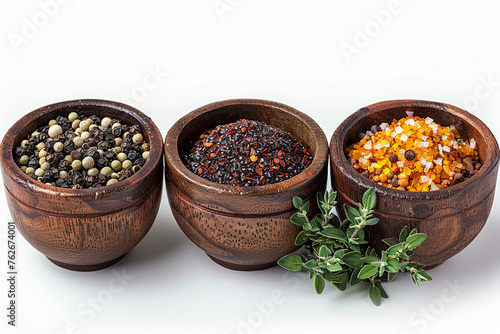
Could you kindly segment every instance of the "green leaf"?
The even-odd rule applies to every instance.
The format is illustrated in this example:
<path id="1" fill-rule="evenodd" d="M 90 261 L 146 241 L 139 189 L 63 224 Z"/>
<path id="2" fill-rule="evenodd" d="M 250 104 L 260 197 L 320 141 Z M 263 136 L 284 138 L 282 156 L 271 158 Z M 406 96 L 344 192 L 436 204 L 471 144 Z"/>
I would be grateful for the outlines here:
<path id="1" fill-rule="evenodd" d="M 404 242 L 409 235 L 410 231 L 409 227 L 406 225 L 401 231 L 399 237 L 399 242 Z"/>
<path id="2" fill-rule="evenodd" d="M 321 258 L 325 258 L 331 255 L 332 253 L 328 247 L 324 245 L 322 245 L 319 251 L 318 256 Z"/>
<path id="3" fill-rule="evenodd" d="M 304 204 L 302 199 L 300 197 L 296 196 L 294 196 L 292 200 L 292 202 L 295 208 L 299 210 L 301 210 Z"/>
<path id="4" fill-rule="evenodd" d="M 393 245 L 386 250 L 387 254 L 390 255 L 394 256 L 398 254 L 398 252 L 399 252 L 403 249 L 404 245 L 402 243 L 398 243 L 398 244 Z"/>
<path id="5" fill-rule="evenodd" d="M 379 221 L 381 219 L 377 218 L 371 218 L 367 220 L 366 223 L 367 226 L 371 226 L 376 225 Z"/>
<path id="6" fill-rule="evenodd" d="M 307 212 L 308 212 L 310 205 L 310 201 L 308 201 L 304 203 L 302 207 L 302 210 L 300 211 Z"/>
<path id="7" fill-rule="evenodd" d="M 396 260 L 391 258 L 388 258 L 387 260 L 388 264 L 389 265 L 385 266 L 385 270 L 389 272 L 390 273 L 395 273 L 399 272 L 400 266 L 401 266 L 399 261 Z"/>
<path id="8" fill-rule="evenodd" d="M 335 201 L 337 194 L 337 192 L 332 190 L 331 190 L 329 194 L 328 202 L 333 205 L 333 204 Z"/>
<path id="9" fill-rule="evenodd" d="M 346 214 L 347 219 L 353 224 L 356 224 L 356 220 L 355 219 L 356 217 L 360 217 L 361 215 L 358 210 L 350 206 L 345 203 L 344 206 L 344 210 Z"/>
<path id="10" fill-rule="evenodd" d="M 338 290 L 343 291 L 346 289 L 347 283 L 349 279 L 349 275 L 345 272 L 339 276 L 339 283 L 333 282 L 332 283 Z"/>
<path id="11" fill-rule="evenodd" d="M 351 275 L 350 280 L 350 285 L 353 286 L 358 284 L 362 282 L 363 282 L 363 280 L 359 278 L 358 279 L 358 275 L 361 269 L 361 267 L 357 267 L 359 268 L 355 268 Z"/>
<path id="12" fill-rule="evenodd" d="M 419 246 L 427 238 L 426 234 L 422 233 L 418 233 L 411 235 L 406 239 L 406 243 L 409 249 L 412 250 Z"/>
<path id="13" fill-rule="evenodd" d="M 369 296 L 372 302 L 377 306 L 379 306 L 381 302 L 381 293 L 380 289 L 376 286 L 371 286 L 369 290 Z"/>
<path id="14" fill-rule="evenodd" d="M 318 192 L 316 195 L 316 203 L 318 204 L 322 202 L 325 202 L 326 200 L 323 194 L 324 193 Z"/>
<path id="15" fill-rule="evenodd" d="M 368 264 L 372 263 L 373 262 L 378 262 L 381 260 L 378 257 L 374 256 L 369 256 L 365 257 L 362 257 L 361 260 Z"/>
<path id="16" fill-rule="evenodd" d="M 344 232 L 340 229 L 335 227 L 330 227 L 320 232 L 319 233 L 319 234 L 328 238 L 335 239 L 343 241 L 346 241 L 346 236 Z"/>
<path id="17" fill-rule="evenodd" d="M 358 278 L 362 279 L 366 279 L 371 277 L 378 273 L 378 268 L 372 265 L 365 265 L 360 271 L 358 275 Z"/>
<path id="18" fill-rule="evenodd" d="M 375 188 L 370 188 L 364 193 L 362 201 L 364 208 L 368 209 L 370 210 L 375 208 L 377 201 L 376 193 L 374 189 Z"/>
<path id="19" fill-rule="evenodd" d="M 312 269 L 316 267 L 318 265 L 318 261 L 313 259 L 311 260 L 310 260 L 303 265 L 304 267 L 304 268 L 308 269 Z"/>
<path id="20" fill-rule="evenodd" d="M 309 238 L 306 234 L 305 231 L 301 231 L 297 236 L 295 240 L 295 245 L 299 246 L 302 245 L 307 242 Z"/>
<path id="21" fill-rule="evenodd" d="M 364 262 L 362 259 L 362 255 L 357 252 L 353 251 L 343 255 L 341 259 L 345 264 L 352 268 L 356 268 L 362 266 Z"/>
<path id="22" fill-rule="evenodd" d="M 302 267 L 304 264 L 302 259 L 300 255 L 294 254 L 289 254 L 279 259 L 277 263 L 283 268 L 290 271 L 294 271 L 296 272 L 301 271 Z"/>
<path id="23" fill-rule="evenodd" d="M 314 288 L 317 294 L 321 294 L 323 291 L 325 287 L 325 282 L 323 278 L 319 275 L 316 275 L 314 278 Z"/>
<path id="24" fill-rule="evenodd" d="M 432 281 L 432 279 L 430 275 L 425 271 L 422 271 L 418 272 L 418 277 L 419 281 L 424 282 L 428 281 Z"/>
<path id="25" fill-rule="evenodd" d="M 304 224 L 308 223 L 308 220 L 306 216 L 300 212 L 296 212 L 290 217 L 290 221 L 296 225 L 303 227 Z"/>
<path id="26" fill-rule="evenodd" d="M 383 242 L 390 247 L 398 243 L 398 240 L 394 238 L 386 238 L 382 239 L 382 241 Z"/>
<path id="27" fill-rule="evenodd" d="M 340 263 L 336 263 L 332 265 L 328 265 L 327 264 L 326 269 L 331 272 L 335 272 L 339 271 L 343 269 Z"/>
<path id="28" fill-rule="evenodd" d="M 388 272 L 387 275 L 387 282 L 392 282 L 390 281 L 394 280 L 397 275 L 397 271 L 396 273 Z"/>
<path id="29" fill-rule="evenodd" d="M 380 281 L 376 281 L 375 284 L 380 290 L 381 292 L 381 297 L 384 298 L 388 298 L 388 296 Z"/>

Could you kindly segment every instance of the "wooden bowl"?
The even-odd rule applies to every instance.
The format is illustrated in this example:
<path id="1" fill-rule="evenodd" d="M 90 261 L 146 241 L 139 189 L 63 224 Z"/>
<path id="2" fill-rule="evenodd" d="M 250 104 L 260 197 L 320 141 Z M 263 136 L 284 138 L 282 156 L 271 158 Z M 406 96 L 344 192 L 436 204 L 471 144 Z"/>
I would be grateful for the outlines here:
<path id="1" fill-rule="evenodd" d="M 155 219 L 160 204 L 163 180 L 162 159 L 163 147 L 162 136 L 151 119 L 136 109 L 120 103 L 98 100 L 78 100 L 58 103 L 40 108 L 24 116 L 10 128 L 3 139 L 0 148 L 3 178 L 9 209 L 18 229 L 28 242 L 52 261 L 63 268 L 80 271 L 88 271 L 101 269 L 115 263 L 129 251 L 145 236 Z M 131 177 L 115 184 L 96 189 L 85 189 L 75 190 L 51 186 L 32 179 L 22 172 L 13 160 L 13 150 L 38 127 L 45 124 L 59 115 L 66 115 L 73 111 L 88 115 L 108 116 L 122 120 L 127 123 L 140 125 L 147 141 L 150 145 L 150 156 L 141 170 Z"/>
<path id="2" fill-rule="evenodd" d="M 344 203 L 354 205 L 360 201 L 364 192 L 372 186 L 379 196 L 375 214 L 382 220 L 376 225 L 366 229 L 368 239 L 373 241 L 373 245 L 379 252 L 386 248 L 380 240 L 389 237 L 397 238 L 402 228 L 406 225 L 427 234 L 427 240 L 418 248 L 412 260 L 422 263 L 429 267 L 435 267 L 463 250 L 480 232 L 487 220 L 493 201 L 498 169 L 499 149 L 495 137 L 485 124 L 476 117 L 461 109 L 451 105 L 441 103 L 413 100 L 397 100 L 377 103 L 361 109 L 350 116 L 339 126 L 332 136 L 330 146 L 332 187 L 338 191 L 338 212 L 344 215 L 342 207 Z M 360 175 L 348 162 L 344 148 L 358 141 L 357 137 L 360 132 L 369 130 L 372 125 L 406 117 L 406 111 L 413 111 L 415 116 L 432 117 L 440 125 L 454 125 L 464 138 L 474 138 L 477 142 L 480 161 L 483 165 L 477 174 L 463 182 L 441 190 L 426 192 L 413 192 L 391 189 L 377 184 Z"/>
<path id="3" fill-rule="evenodd" d="M 258 270 L 274 266 L 280 257 L 297 249 L 293 242 L 301 229 L 290 222 L 290 216 L 296 211 L 292 204 L 292 198 L 296 195 L 306 200 L 314 199 L 317 192 L 325 190 L 327 177 L 327 164 L 328 146 L 326 137 L 320 127 L 308 116 L 288 106 L 275 102 L 243 99 L 218 102 L 200 108 L 188 114 L 175 123 L 165 138 L 166 182 L 170 205 L 177 222 L 186 235 L 216 262 L 225 267 L 237 270 Z M 295 138 L 301 140 L 313 157 L 312 163 L 301 173 L 287 180 L 273 184 L 261 186 L 243 187 L 224 185 L 209 181 L 193 173 L 184 166 L 179 153 L 189 141 L 217 125 L 230 123 L 242 118 L 261 121 L 291 133 Z"/>

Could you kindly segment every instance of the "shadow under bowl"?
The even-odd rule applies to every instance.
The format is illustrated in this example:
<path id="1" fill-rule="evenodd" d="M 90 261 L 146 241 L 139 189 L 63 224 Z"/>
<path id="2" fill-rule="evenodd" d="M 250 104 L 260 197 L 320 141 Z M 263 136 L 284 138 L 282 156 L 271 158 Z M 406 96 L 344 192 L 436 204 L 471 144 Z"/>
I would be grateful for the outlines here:
<path id="1" fill-rule="evenodd" d="M 163 144 L 161 134 L 151 119 L 138 110 L 120 103 L 101 100 L 75 100 L 49 105 L 38 109 L 24 116 L 10 128 L 4 137 L 0 147 L 0 154 L 5 191 L 9 209 L 16 226 L 29 243 L 46 256 L 54 263 L 66 269 L 81 271 L 90 271 L 104 268 L 115 263 L 142 240 L 154 222 L 161 200 L 163 177 Z M 30 178 L 15 163 L 13 156 L 14 149 L 35 130 L 60 115 L 66 116 L 71 112 L 87 115 L 115 118 L 127 124 L 136 124 L 140 125 L 146 141 L 150 144 L 150 154 L 144 166 L 134 175 L 115 184 L 95 189 L 67 189 L 48 185 Z"/>
<path id="2" fill-rule="evenodd" d="M 168 133 L 165 140 L 166 183 L 170 205 L 176 221 L 186 235 L 212 259 L 222 266 L 237 270 L 258 270 L 274 266 L 279 258 L 296 250 L 294 241 L 301 228 L 290 222 L 290 216 L 296 211 L 292 204 L 292 196 L 299 196 L 305 200 L 314 199 L 317 192 L 325 189 L 327 180 L 328 150 L 327 140 L 321 128 L 308 116 L 288 106 L 270 101 L 242 99 L 217 102 L 200 108 L 188 114 L 175 123 Z M 232 186 L 209 181 L 195 174 L 186 168 L 180 157 L 180 153 L 190 141 L 200 136 L 204 131 L 219 125 L 234 122 L 239 119 L 249 119 L 264 122 L 288 132 L 303 143 L 313 157 L 312 163 L 301 173 L 287 180 L 269 185 L 245 187 Z"/>
<path id="3" fill-rule="evenodd" d="M 372 240 L 372 244 L 379 252 L 387 247 L 380 241 L 384 238 L 397 238 L 401 229 L 406 225 L 428 235 L 427 239 L 416 251 L 411 260 L 422 263 L 431 268 L 437 266 L 461 251 L 478 235 L 486 222 L 492 206 L 494 196 L 498 170 L 499 150 L 495 137 L 485 124 L 473 115 L 457 107 L 442 103 L 413 100 L 396 100 L 377 103 L 361 109 L 350 116 L 338 127 L 331 138 L 330 149 L 332 187 L 338 192 L 338 212 L 345 218 L 343 208 L 344 202 L 354 207 L 361 200 L 365 191 L 372 187 L 377 191 L 377 204 L 374 215 L 381 219 L 377 225 L 366 228 L 367 239 Z M 393 119 L 400 119 L 407 116 L 405 111 L 413 111 L 415 116 L 430 117 L 438 124 L 445 126 L 454 125 L 464 139 L 474 138 L 478 145 L 479 159 L 483 166 L 477 173 L 465 181 L 444 189 L 428 192 L 412 192 L 393 189 L 385 187 L 369 180 L 356 171 L 347 161 L 345 149 L 358 141 L 358 134 L 369 130 L 373 124 L 391 123 Z"/>

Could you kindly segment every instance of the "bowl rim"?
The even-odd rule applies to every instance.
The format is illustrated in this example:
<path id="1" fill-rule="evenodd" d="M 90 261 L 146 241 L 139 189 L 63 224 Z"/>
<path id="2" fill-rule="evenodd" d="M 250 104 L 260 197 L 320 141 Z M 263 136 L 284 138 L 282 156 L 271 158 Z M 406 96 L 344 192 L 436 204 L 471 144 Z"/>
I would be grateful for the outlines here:
<path id="1" fill-rule="evenodd" d="M 334 165 L 348 178 L 360 185 L 366 188 L 374 188 L 379 194 L 385 194 L 394 198 L 403 198 L 413 200 L 428 200 L 445 198 L 457 193 L 480 180 L 493 171 L 499 160 L 499 149 L 498 144 L 492 132 L 480 119 L 468 112 L 458 107 L 449 104 L 437 102 L 421 100 L 387 100 L 385 101 L 377 102 L 359 109 L 344 120 L 337 128 L 331 137 L 330 146 L 330 157 L 332 165 L 332 174 Z M 349 163 L 345 154 L 343 146 L 344 137 L 351 127 L 362 119 L 373 113 L 382 112 L 396 107 L 421 108 L 433 109 L 452 114 L 470 124 L 481 131 L 477 131 L 484 137 L 491 137 L 491 141 L 486 140 L 488 143 L 488 153 L 481 169 L 473 176 L 458 184 L 440 190 L 425 192 L 413 192 L 394 189 L 383 186 L 364 177 L 353 168 Z M 336 154 L 335 150 L 340 151 L 340 154 Z"/>
<path id="2" fill-rule="evenodd" d="M 36 109 L 28 113 L 22 117 L 13 125 L 9 129 L 5 134 L 0 146 L 0 157 L 4 173 L 8 175 L 15 183 L 23 184 L 32 191 L 44 193 L 50 196 L 79 197 L 78 198 L 99 198 L 106 193 L 117 192 L 122 190 L 133 184 L 138 180 L 147 176 L 149 171 L 149 167 L 154 167 L 157 163 L 161 161 L 163 150 L 163 143 L 161 133 L 151 118 L 135 108 L 122 103 L 108 100 L 94 99 L 78 99 L 54 103 Z M 22 172 L 15 162 L 13 156 L 14 143 L 18 133 L 28 124 L 34 122 L 43 115 L 55 111 L 78 106 L 83 107 L 100 107 L 112 109 L 122 112 L 134 118 L 138 123 L 149 139 L 150 150 L 150 154 L 143 167 L 136 173 L 128 178 L 111 185 L 107 185 L 99 188 L 85 189 L 79 189 L 65 188 L 49 185 L 37 180 L 32 179 Z"/>
<path id="3" fill-rule="evenodd" d="M 177 121 L 170 129 L 165 138 L 165 150 L 166 168 L 171 167 L 185 179 L 189 182 L 208 192 L 220 194 L 252 195 L 271 195 L 281 193 L 288 189 L 294 188 L 305 184 L 321 172 L 328 157 L 328 142 L 325 133 L 317 123 L 308 115 L 300 111 L 285 104 L 268 100 L 239 98 L 218 101 L 202 106 L 187 114 Z M 276 183 L 258 186 L 232 186 L 211 181 L 197 175 L 188 169 L 182 162 L 177 149 L 179 136 L 188 124 L 203 115 L 217 110 L 221 108 L 243 106 L 241 105 L 262 106 L 291 115 L 306 125 L 311 131 L 317 143 L 316 151 L 311 153 L 313 160 L 309 166 L 298 174 L 288 179 Z"/>

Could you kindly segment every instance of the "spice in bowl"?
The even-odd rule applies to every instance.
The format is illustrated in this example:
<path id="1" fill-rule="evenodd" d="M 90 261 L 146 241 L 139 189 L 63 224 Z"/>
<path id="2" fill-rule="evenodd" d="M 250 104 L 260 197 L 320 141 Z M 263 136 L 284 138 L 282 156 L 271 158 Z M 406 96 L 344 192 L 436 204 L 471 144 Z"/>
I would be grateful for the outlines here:
<path id="1" fill-rule="evenodd" d="M 384 123 L 377 125 L 373 125 L 370 130 L 359 135 L 360 141 L 350 146 L 346 150 L 351 165 L 362 175 L 379 184 L 387 187 L 402 190 L 421 192 L 443 189 L 464 181 L 476 173 L 481 167 L 478 156 L 477 143 L 473 138 L 464 141 L 457 129 L 453 125 L 447 126 L 438 125 L 430 116 L 424 119 L 407 112 L 408 116 L 398 120 L 393 120 L 392 124 Z"/>
<path id="2" fill-rule="evenodd" d="M 20 143 L 13 153 L 16 164 L 29 176 L 34 179 L 53 186 L 76 189 L 95 188 L 113 184 L 132 176 L 144 165 L 149 155 L 149 145 L 145 140 L 139 125 L 131 125 L 123 124 L 118 120 L 107 117 L 101 118 L 95 115 L 87 116 L 72 112 L 66 117 L 61 115 L 54 119 L 50 120 L 48 124 L 40 127 Z"/>
<path id="3" fill-rule="evenodd" d="M 313 158 L 304 146 L 301 141 L 294 138 L 291 134 L 262 122 L 245 119 L 241 119 L 235 122 L 223 125 L 219 125 L 212 129 L 206 131 L 195 141 L 189 142 L 181 154 L 181 158 L 186 167 L 194 173 L 210 181 L 235 186 L 256 186 L 277 183 L 290 178 L 300 173 L 312 162 Z"/>

